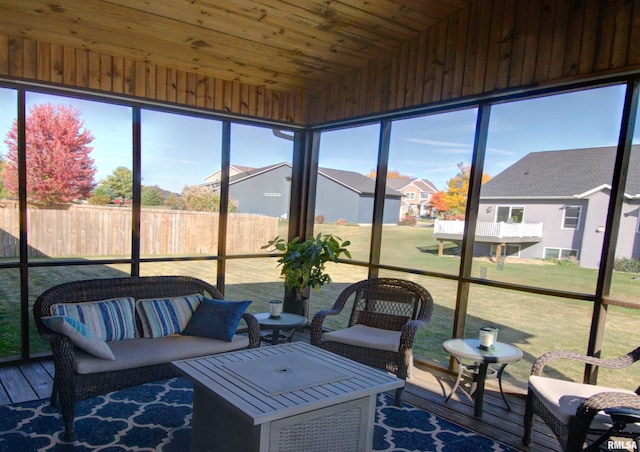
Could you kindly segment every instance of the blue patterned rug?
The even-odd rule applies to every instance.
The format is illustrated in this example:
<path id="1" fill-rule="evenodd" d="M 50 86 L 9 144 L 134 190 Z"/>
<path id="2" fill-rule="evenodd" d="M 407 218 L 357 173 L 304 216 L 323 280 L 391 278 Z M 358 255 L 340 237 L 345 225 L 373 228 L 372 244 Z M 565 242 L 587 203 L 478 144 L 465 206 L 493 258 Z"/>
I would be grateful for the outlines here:
<path id="1" fill-rule="evenodd" d="M 76 406 L 75 435 L 77 439 L 74 443 L 66 443 L 60 440 L 63 432 L 61 416 L 57 408 L 50 407 L 47 399 L 0 407 L 0 451 L 118 451 L 122 450 L 180 452 L 190 449 L 192 386 L 188 379 L 176 378 L 120 391 L 80 402 Z M 390 397 L 380 393 L 378 398 L 374 437 L 374 451 L 516 451 L 511 448 L 422 410 L 407 404 L 401 408 L 395 407 Z"/>

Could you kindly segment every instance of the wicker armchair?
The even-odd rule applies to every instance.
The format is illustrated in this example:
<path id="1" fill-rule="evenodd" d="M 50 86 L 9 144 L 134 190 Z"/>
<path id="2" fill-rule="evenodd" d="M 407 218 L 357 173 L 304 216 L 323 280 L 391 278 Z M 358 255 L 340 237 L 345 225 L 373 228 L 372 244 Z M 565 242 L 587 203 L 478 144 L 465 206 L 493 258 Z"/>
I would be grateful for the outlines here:
<path id="1" fill-rule="evenodd" d="M 73 428 L 75 402 L 129 387 L 179 376 L 180 373 L 170 362 L 114 371 L 84 374 L 76 373 L 73 368 L 74 346 L 67 337 L 49 330 L 40 318 L 50 315 L 50 307 L 56 303 L 77 303 L 88 301 L 127 296 L 137 299 L 159 297 L 172 297 L 195 293 L 199 293 L 221 299 L 222 295 L 215 286 L 196 278 L 183 276 L 152 276 L 142 277 L 96 279 L 64 283 L 48 289 L 37 298 L 33 307 L 34 322 L 41 337 L 51 345 L 55 370 L 54 382 L 50 400 L 53 407 L 59 399 L 65 427 L 64 440 L 71 441 L 74 435 Z M 243 317 L 247 325 L 250 348 L 259 347 L 260 343 L 259 325 L 256 318 L 246 312 Z M 141 331 L 140 319 L 136 318 L 137 326 Z"/>
<path id="2" fill-rule="evenodd" d="M 534 363 L 528 385 L 528 391 L 524 421 L 524 433 L 522 441 L 525 445 L 530 444 L 534 414 L 539 416 L 551 429 L 565 451 L 572 452 L 582 450 L 588 434 L 604 435 L 613 425 L 610 409 L 616 408 L 640 410 L 640 387 L 633 391 L 566 381 L 542 376 L 543 369 L 549 361 L 562 358 L 587 363 L 601 367 L 616 369 L 626 368 L 640 359 L 640 347 L 623 356 L 615 359 L 602 359 L 565 351 L 553 351 L 542 355 Z M 635 435 L 640 434 L 640 430 L 635 427 Z"/>
<path id="3" fill-rule="evenodd" d="M 412 349 L 417 329 L 429 323 L 433 310 L 433 300 L 428 291 L 420 285 L 406 280 L 387 278 L 378 278 L 361 281 L 348 286 L 340 295 L 331 309 L 316 313 L 311 322 L 311 344 L 362 363 L 389 371 L 404 380 L 411 377 L 413 360 Z M 353 302 L 347 329 L 328 332 L 323 332 L 323 323 L 327 316 L 339 315 L 350 298 Z M 403 387 L 396 391 L 396 404 L 401 405 Z"/>

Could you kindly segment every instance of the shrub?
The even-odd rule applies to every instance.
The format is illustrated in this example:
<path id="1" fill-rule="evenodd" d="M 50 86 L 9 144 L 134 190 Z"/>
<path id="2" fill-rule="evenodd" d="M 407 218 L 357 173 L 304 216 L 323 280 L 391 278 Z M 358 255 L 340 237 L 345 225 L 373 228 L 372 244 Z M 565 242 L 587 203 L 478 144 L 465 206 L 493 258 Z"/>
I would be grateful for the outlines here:
<path id="1" fill-rule="evenodd" d="M 324 222 L 324 216 L 323 214 L 319 214 L 315 216 L 314 221 L 315 224 L 323 224 Z"/>
<path id="2" fill-rule="evenodd" d="M 580 265 L 580 261 L 574 256 L 570 256 L 568 257 L 559 258 L 555 257 L 548 257 L 544 259 L 545 262 L 549 262 L 560 265 L 564 267 L 576 267 Z"/>
<path id="3" fill-rule="evenodd" d="M 559 258 L 560 259 L 556 258 L 545 259 L 551 261 L 561 266 L 578 266 L 579 264 L 579 260 L 574 256 L 569 256 L 571 257 Z"/>
<path id="4" fill-rule="evenodd" d="M 406 214 L 403 218 L 398 221 L 398 225 L 403 226 L 415 226 L 417 223 L 415 216 L 407 215 Z"/>
<path id="5" fill-rule="evenodd" d="M 345 219 L 339 219 L 336 221 L 336 225 L 338 225 L 343 226 L 347 224 L 347 220 Z"/>
<path id="6" fill-rule="evenodd" d="M 640 273 L 640 259 L 628 258 L 617 258 L 614 262 L 614 270 L 616 271 L 634 273 Z"/>

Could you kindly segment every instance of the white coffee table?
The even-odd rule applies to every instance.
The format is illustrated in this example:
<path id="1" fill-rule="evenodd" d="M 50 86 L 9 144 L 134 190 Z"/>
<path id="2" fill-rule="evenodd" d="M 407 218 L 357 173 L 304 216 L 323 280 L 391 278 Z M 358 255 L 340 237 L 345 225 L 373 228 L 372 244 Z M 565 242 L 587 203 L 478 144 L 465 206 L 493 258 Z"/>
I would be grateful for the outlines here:
<path id="1" fill-rule="evenodd" d="M 213 450 L 234 452 L 241 451 L 329 451 L 372 450 L 376 398 L 377 393 L 393 390 L 404 385 L 404 381 L 388 373 L 366 366 L 303 342 L 296 342 L 172 362 L 194 385 L 194 392 L 191 451 Z"/>

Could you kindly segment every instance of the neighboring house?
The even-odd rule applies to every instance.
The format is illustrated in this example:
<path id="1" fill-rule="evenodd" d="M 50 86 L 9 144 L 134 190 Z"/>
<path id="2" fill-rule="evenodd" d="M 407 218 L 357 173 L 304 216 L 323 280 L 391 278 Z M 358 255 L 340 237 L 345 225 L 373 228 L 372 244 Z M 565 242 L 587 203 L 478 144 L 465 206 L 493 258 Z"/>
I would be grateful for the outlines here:
<path id="1" fill-rule="evenodd" d="M 537 152 L 528 154 L 482 186 L 476 234 L 475 255 L 487 255 L 504 250 L 509 255 L 524 258 L 556 258 L 577 257 L 582 267 L 597 268 L 600 260 L 616 150 L 613 146 L 572 150 Z M 623 208 L 615 257 L 640 258 L 640 146 L 633 146 L 623 201 Z M 443 239 L 451 235 L 454 225 L 443 222 L 434 229 L 434 236 Z"/>
<path id="2" fill-rule="evenodd" d="M 232 177 L 238 174 L 248 172 L 255 168 L 244 166 L 234 165 L 230 165 L 229 170 L 229 176 Z M 210 185 L 219 185 L 221 178 L 221 170 L 218 170 L 205 178 L 205 184 Z"/>
<path id="3" fill-rule="evenodd" d="M 386 180 L 388 186 L 403 193 L 403 196 L 399 213 L 399 218 L 402 218 L 406 215 L 413 215 L 423 217 L 431 216 L 433 212 L 431 201 L 432 196 L 438 191 L 434 185 L 430 181 L 419 178 L 391 178 Z"/>
<path id="4" fill-rule="evenodd" d="M 375 180 L 355 172 L 323 168 L 319 168 L 316 201 L 316 215 L 323 215 L 326 222 L 334 222 L 338 220 L 362 224 L 372 224 Z M 289 215 L 291 166 L 288 162 L 277 164 L 240 173 L 230 177 L 229 194 L 231 199 L 237 203 L 237 212 L 242 213 L 250 213 L 285 218 Z M 383 222 L 397 224 L 402 193 L 387 187 Z M 206 185 L 216 186 L 215 182 Z"/>

